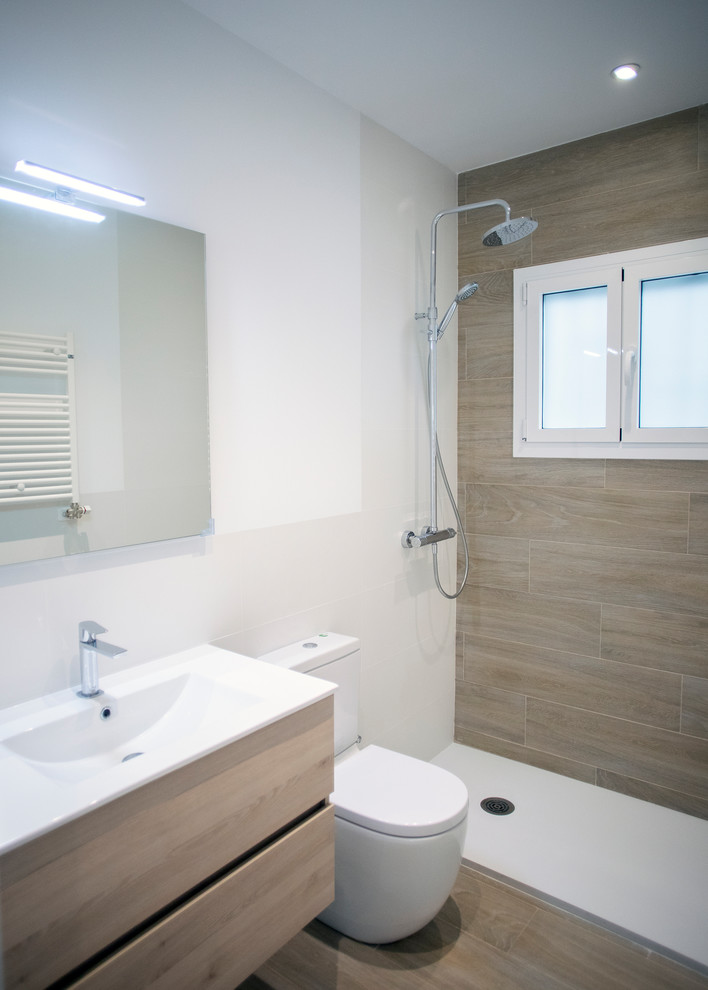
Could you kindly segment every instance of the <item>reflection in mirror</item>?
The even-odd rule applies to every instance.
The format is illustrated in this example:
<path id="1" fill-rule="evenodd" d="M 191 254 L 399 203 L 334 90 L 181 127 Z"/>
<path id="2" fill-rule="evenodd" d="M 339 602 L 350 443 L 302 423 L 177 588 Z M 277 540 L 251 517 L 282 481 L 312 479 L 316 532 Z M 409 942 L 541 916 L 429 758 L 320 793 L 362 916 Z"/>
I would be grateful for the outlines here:
<path id="1" fill-rule="evenodd" d="M 0 202 L 0 564 L 31 560 L 196 535 L 207 529 L 210 517 L 204 264 L 204 235 L 132 214 L 100 208 L 107 218 L 102 224 L 86 224 Z"/>

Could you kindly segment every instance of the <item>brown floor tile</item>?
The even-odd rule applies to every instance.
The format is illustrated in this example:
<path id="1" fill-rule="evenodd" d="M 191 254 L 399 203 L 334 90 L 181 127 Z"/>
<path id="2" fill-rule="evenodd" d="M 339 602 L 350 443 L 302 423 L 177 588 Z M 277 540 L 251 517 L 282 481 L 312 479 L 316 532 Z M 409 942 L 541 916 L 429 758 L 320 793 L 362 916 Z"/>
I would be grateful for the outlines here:
<path id="1" fill-rule="evenodd" d="M 692 990 L 706 990 L 708 980 L 668 959 L 656 955 L 646 948 L 557 909 L 546 906 L 538 912 L 514 945 L 513 955 L 517 962 L 543 972 L 577 990 Z"/>
<path id="2" fill-rule="evenodd" d="M 379 948 L 379 953 L 397 964 L 405 974 L 407 983 L 381 983 L 381 990 L 387 986 L 449 990 L 545 990 L 569 990 L 569 986 L 544 972 L 529 969 L 506 952 L 494 947 L 466 932 L 452 933 L 451 929 L 436 919 L 420 932 L 400 942 Z M 371 983 L 371 990 L 378 990 L 379 984 Z"/>
<path id="3" fill-rule="evenodd" d="M 238 990 L 708 990 L 708 977 L 701 975 L 624 938 L 560 910 L 531 895 L 463 866 L 451 897 L 436 918 L 417 934 L 392 944 L 378 947 L 358 943 L 315 921 L 278 952 L 257 973 L 241 984 Z"/>
<path id="4" fill-rule="evenodd" d="M 500 884 L 495 884 L 468 869 L 462 869 L 450 897 L 437 916 L 437 922 L 458 929 L 504 951 L 510 948 L 529 922 L 537 910 L 536 904 Z"/>

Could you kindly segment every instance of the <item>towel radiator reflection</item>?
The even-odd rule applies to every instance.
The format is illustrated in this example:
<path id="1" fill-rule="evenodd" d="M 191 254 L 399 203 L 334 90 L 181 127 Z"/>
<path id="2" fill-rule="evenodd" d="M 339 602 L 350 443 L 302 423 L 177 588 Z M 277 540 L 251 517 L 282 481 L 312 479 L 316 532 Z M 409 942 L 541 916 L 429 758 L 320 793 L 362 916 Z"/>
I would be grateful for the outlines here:
<path id="1" fill-rule="evenodd" d="M 71 335 L 57 336 L 0 332 L 0 505 L 26 505 L 56 500 L 76 500 L 78 490 L 78 476 L 76 452 L 76 425 L 72 341 Z"/>

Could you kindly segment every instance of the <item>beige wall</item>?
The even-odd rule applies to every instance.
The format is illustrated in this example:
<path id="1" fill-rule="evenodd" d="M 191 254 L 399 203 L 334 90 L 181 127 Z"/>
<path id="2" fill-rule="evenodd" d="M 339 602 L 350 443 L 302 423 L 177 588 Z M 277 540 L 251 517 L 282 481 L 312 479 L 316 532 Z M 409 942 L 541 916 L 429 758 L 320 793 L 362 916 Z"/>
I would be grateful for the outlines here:
<path id="1" fill-rule="evenodd" d="M 503 196 L 516 214 L 532 214 L 540 224 L 533 238 L 494 251 L 481 247 L 480 233 L 500 220 L 499 210 L 472 212 L 459 226 L 459 281 L 479 280 L 481 291 L 460 311 L 459 482 L 473 567 L 469 583 L 458 603 L 457 741 L 702 817 L 708 817 L 708 462 L 513 459 L 511 455 L 512 369 L 512 269 L 708 235 L 708 115 L 704 106 L 460 175 L 459 204 Z"/>

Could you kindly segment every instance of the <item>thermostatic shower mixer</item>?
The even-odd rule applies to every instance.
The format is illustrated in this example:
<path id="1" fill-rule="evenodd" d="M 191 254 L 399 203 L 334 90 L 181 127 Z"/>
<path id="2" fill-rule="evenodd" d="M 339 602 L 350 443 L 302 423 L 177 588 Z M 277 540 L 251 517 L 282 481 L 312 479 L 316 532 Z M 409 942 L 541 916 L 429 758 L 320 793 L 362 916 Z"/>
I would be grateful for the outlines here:
<path id="1" fill-rule="evenodd" d="M 434 531 L 430 527 L 426 527 L 421 531 L 420 535 L 416 535 L 414 531 L 407 531 L 402 534 L 401 543 L 404 548 L 418 548 L 450 539 L 456 537 L 456 532 L 452 527 Z"/>

